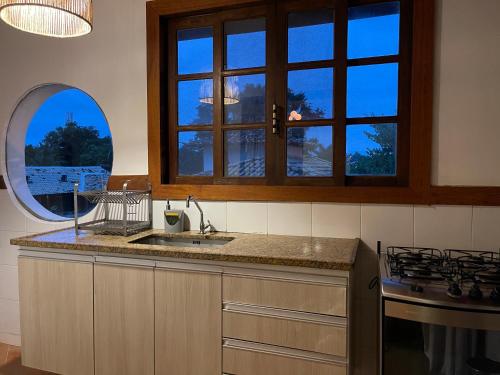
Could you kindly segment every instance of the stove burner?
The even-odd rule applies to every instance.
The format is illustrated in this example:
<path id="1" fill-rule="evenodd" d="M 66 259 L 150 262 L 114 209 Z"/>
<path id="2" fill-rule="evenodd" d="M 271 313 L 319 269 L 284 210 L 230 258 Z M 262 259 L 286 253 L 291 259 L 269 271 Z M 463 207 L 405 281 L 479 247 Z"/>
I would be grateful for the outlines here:
<path id="1" fill-rule="evenodd" d="M 462 291 L 460 287 L 457 283 L 452 283 L 449 287 L 447 291 L 447 295 L 452 298 L 457 299 L 461 297 L 462 295 Z"/>
<path id="2" fill-rule="evenodd" d="M 468 290 L 467 296 L 472 300 L 482 300 L 484 295 L 483 291 L 486 289 L 491 301 L 496 304 L 500 304 L 500 253 L 481 251 L 448 249 L 443 251 L 434 248 L 388 247 L 386 255 L 388 270 L 392 278 L 399 278 L 399 282 L 408 284 L 412 292 L 422 293 L 427 285 L 441 288 L 447 285 L 447 294 L 450 298 L 457 299 L 463 297 L 463 290 Z"/>
<path id="3" fill-rule="evenodd" d="M 500 303 L 500 287 L 497 287 L 493 289 L 490 295 L 490 299 L 495 303 L 497 304 Z"/>
<path id="4" fill-rule="evenodd" d="M 443 255 L 439 250 L 428 248 L 413 248 L 391 247 L 388 250 L 388 260 L 392 275 L 402 278 L 429 280 L 444 280 L 444 277 L 442 273 Z"/>
<path id="5" fill-rule="evenodd" d="M 483 298 L 483 293 L 480 288 L 480 286 L 476 283 L 475 282 L 469 291 L 469 297 L 474 300 L 479 300 Z"/>

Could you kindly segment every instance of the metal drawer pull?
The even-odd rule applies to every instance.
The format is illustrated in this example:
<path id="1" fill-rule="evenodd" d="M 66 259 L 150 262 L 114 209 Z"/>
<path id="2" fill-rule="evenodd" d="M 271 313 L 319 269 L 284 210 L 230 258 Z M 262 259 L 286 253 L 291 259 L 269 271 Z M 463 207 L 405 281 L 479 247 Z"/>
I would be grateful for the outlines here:
<path id="1" fill-rule="evenodd" d="M 330 355 L 312 352 L 288 348 L 265 344 L 257 343 L 225 338 L 223 342 L 223 348 L 233 349 L 256 352 L 266 354 L 275 355 L 304 360 L 340 365 L 346 365 L 347 361 L 341 357 Z"/>
<path id="2" fill-rule="evenodd" d="M 303 322 L 312 323 L 325 324 L 342 327 L 347 327 L 347 319 L 345 318 L 319 314 L 294 311 L 260 306 L 231 303 L 223 303 L 223 311 L 265 317 L 278 318 Z"/>

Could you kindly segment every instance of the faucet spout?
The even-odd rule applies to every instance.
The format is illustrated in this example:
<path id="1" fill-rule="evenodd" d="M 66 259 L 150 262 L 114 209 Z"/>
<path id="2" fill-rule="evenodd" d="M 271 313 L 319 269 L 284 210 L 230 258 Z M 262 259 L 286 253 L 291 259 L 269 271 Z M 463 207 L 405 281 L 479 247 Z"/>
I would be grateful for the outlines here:
<path id="1" fill-rule="evenodd" d="M 204 213 L 199 204 L 196 198 L 190 195 L 189 195 L 186 200 L 186 208 L 190 208 L 190 202 L 193 201 L 196 207 L 200 213 L 200 229 L 199 233 L 201 234 L 205 234 L 207 229 L 211 230 L 212 226 L 211 224 L 205 225 L 204 218 Z"/>

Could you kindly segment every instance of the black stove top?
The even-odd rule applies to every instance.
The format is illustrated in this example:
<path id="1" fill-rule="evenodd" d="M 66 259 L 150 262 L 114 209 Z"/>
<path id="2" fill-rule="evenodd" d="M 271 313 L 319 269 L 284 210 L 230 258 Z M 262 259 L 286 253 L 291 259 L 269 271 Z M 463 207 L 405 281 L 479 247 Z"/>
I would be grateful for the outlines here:
<path id="1" fill-rule="evenodd" d="M 500 252 L 466 250 L 448 249 L 443 251 L 432 248 L 398 247 L 388 247 L 385 256 L 387 273 L 392 282 L 408 285 L 412 292 L 425 294 L 425 288 L 442 289 L 447 298 L 458 300 L 469 299 L 475 301 L 480 301 L 488 298 L 490 303 L 500 306 Z"/>

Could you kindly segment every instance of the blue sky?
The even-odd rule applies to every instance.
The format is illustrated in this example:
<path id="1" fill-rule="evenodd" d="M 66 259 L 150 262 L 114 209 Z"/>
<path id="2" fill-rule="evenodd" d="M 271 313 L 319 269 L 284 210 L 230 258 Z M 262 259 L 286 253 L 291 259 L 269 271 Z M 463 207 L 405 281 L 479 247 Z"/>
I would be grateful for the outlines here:
<path id="1" fill-rule="evenodd" d="M 348 70 L 348 96 L 347 111 L 348 117 L 360 117 L 378 115 L 397 115 L 397 86 L 398 68 L 397 64 L 382 64 L 370 66 L 353 67 Z M 387 7 L 394 9 L 398 6 L 397 2 L 387 5 L 366 6 L 351 8 L 349 12 L 348 37 L 348 58 L 357 58 L 398 54 L 399 50 L 399 14 L 373 15 L 381 10 L 387 14 Z M 334 23 L 320 24 L 289 28 L 288 56 L 289 62 L 314 61 L 333 58 L 334 48 Z M 247 68 L 265 65 L 265 32 L 258 29 L 261 24 L 258 19 L 253 21 L 254 31 L 251 21 L 242 26 L 249 32 L 239 34 L 235 33 L 227 35 L 227 68 Z M 317 70 L 291 72 L 289 86 L 296 92 L 305 92 L 313 108 L 319 107 L 327 113 L 331 113 L 333 106 L 328 90 L 331 86 L 331 75 Z M 203 38 L 191 39 L 195 35 L 179 41 L 179 73 L 189 73 L 210 72 L 213 68 L 212 39 L 205 30 Z M 375 148 L 377 144 L 367 139 L 363 132 L 371 128 L 362 125 L 358 130 L 351 129 L 347 146 L 348 152 L 358 152 L 365 153 L 367 148 Z M 196 115 L 198 85 L 192 83 L 189 90 L 185 91 L 184 103 L 189 104 L 180 110 L 184 119 L 194 119 Z M 325 145 L 331 141 L 323 131 L 311 129 L 309 136 L 317 137 Z M 230 30 L 238 30 L 233 22 Z M 293 21 L 300 22 L 300 16 Z"/>
<path id="2" fill-rule="evenodd" d="M 80 126 L 93 126 L 98 130 L 101 137 L 111 136 L 109 127 L 103 113 L 97 104 L 90 96 L 78 89 L 66 89 L 48 98 L 35 114 L 32 119 L 26 135 L 26 144 L 37 145 L 41 142 L 46 134 L 60 126 L 64 126 L 67 120 L 69 112 L 73 114 L 73 120 L 77 122 Z"/>

